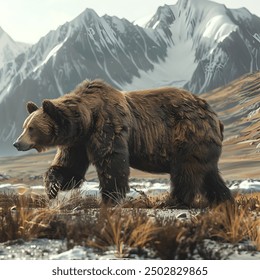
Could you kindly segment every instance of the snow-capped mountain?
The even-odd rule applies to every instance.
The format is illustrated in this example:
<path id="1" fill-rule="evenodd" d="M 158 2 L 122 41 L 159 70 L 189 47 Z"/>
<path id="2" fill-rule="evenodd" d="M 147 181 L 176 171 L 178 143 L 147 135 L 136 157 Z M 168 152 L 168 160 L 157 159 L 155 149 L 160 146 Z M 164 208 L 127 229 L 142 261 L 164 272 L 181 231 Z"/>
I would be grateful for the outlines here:
<path id="1" fill-rule="evenodd" d="M 12 150 L 12 143 L 21 129 L 23 119 L 26 117 L 25 104 L 29 99 L 39 104 L 45 98 L 54 98 L 71 90 L 84 79 L 100 78 L 117 87 L 127 84 L 131 84 L 133 77 L 140 76 L 139 71 L 153 70 L 154 64 L 165 58 L 167 54 L 167 45 L 161 38 L 150 31 L 131 23 L 125 19 L 107 16 L 99 17 L 93 10 L 87 9 L 74 20 L 61 26 L 56 30 L 50 32 L 36 44 L 0 69 L 0 133 L 1 153 Z"/>
<path id="2" fill-rule="evenodd" d="M 25 51 L 29 48 L 29 45 L 24 43 L 16 42 L 0 27 L 0 68 L 3 67 L 4 64 L 12 60 L 19 54 Z"/>
<path id="3" fill-rule="evenodd" d="M 246 73 L 260 69 L 260 18 L 251 14 L 248 10 L 244 8 L 233 10 L 229 10 L 223 5 L 205 0 L 179 0 L 177 5 L 160 7 L 151 20 L 143 26 L 157 30 L 170 46 L 167 50 L 167 63 L 171 63 L 171 67 L 165 67 L 165 64 L 160 65 L 163 69 L 172 73 L 172 79 L 178 77 L 184 81 L 186 88 L 196 93 L 200 93 L 208 91 L 223 85 Z M 175 84 L 174 80 L 171 84 Z"/>
<path id="4" fill-rule="evenodd" d="M 109 16 L 99 17 L 93 10 L 87 9 L 75 19 L 50 32 L 37 43 L 8 63 L 0 69 L 0 154 L 12 150 L 12 142 L 20 131 L 23 119 L 26 117 L 25 104 L 29 99 L 39 104 L 45 98 L 54 98 L 71 90 L 84 79 L 100 78 L 119 88 L 126 90 L 170 85 L 183 86 L 197 93 L 204 92 L 225 84 L 245 73 L 260 69 L 260 19 L 245 9 L 229 10 L 223 5 L 205 0 L 179 0 L 176 5 L 167 5 L 160 7 L 152 17 L 141 26 L 139 22 L 132 23 L 125 19 Z"/>

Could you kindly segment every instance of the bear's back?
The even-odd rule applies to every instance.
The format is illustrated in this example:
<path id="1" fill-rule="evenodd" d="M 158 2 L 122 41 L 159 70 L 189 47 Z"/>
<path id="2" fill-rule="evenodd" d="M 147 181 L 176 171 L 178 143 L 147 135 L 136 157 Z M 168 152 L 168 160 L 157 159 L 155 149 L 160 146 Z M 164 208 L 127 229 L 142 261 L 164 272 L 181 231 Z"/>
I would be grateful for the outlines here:
<path id="1" fill-rule="evenodd" d="M 205 100 L 185 90 L 172 87 L 168 87 L 166 88 L 162 88 L 138 91 L 132 91 L 125 93 L 126 100 L 130 106 L 131 110 L 135 113 L 139 113 L 143 116 L 148 115 L 148 117 L 158 117 L 164 119 L 168 121 L 173 118 L 176 121 L 187 119 L 192 119 L 195 121 L 196 118 L 203 118 L 207 117 L 215 119 L 217 116 L 216 114 Z"/>
<path id="2" fill-rule="evenodd" d="M 132 91 L 125 94 L 129 106 L 132 113 L 134 126 L 135 126 L 137 131 L 142 131 L 142 135 L 147 135 L 145 143 L 153 143 L 146 146 L 151 147 L 156 143 L 166 142 L 171 143 L 187 143 L 191 141 L 195 143 L 204 142 L 214 142 L 221 147 L 222 143 L 222 137 L 221 126 L 216 113 L 212 109 L 208 103 L 203 99 L 185 90 L 170 87 L 166 88 L 163 88 L 139 91 Z"/>

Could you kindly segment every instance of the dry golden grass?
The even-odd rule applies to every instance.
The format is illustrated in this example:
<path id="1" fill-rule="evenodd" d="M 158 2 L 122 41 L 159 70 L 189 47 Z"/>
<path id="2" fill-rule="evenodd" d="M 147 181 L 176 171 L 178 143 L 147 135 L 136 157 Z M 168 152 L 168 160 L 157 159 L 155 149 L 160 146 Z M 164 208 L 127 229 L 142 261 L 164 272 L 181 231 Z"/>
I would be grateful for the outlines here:
<path id="1" fill-rule="evenodd" d="M 163 217 L 160 213 L 160 208 L 171 208 L 171 206 L 164 203 L 159 198 L 153 199 L 142 197 L 138 200 L 123 203 L 114 207 L 107 208 L 94 198 L 81 198 L 75 194 L 71 199 L 62 201 L 54 207 L 50 208 L 45 198 L 40 196 L 6 195 L 1 194 L 0 199 L 0 242 L 21 238 L 25 240 L 43 237 L 61 239 L 67 239 L 67 248 L 72 248 L 75 244 L 86 245 L 104 251 L 111 246 L 115 247 L 119 256 L 126 256 L 130 248 L 136 248 L 140 249 L 147 248 L 152 250 L 155 256 L 164 259 L 191 259 L 195 251 L 200 253 L 203 258 L 218 258 L 209 253 L 203 244 L 203 240 L 208 239 L 235 244 L 244 241 L 250 241 L 260 252 L 260 239 L 259 200 L 258 196 L 238 196 L 235 204 L 224 204 L 212 209 L 205 209 L 201 211 L 190 211 L 191 218 L 183 219 L 177 219 L 173 216 Z M 154 208 L 152 217 L 147 213 L 147 208 Z"/>
<path id="2" fill-rule="evenodd" d="M 240 209 L 237 205 L 223 204 L 212 210 L 208 212 L 206 216 L 201 219 L 202 223 L 201 222 L 201 227 L 205 230 L 210 238 L 216 238 L 230 243 L 235 244 L 244 240 L 248 239 L 253 229 L 254 222 L 253 215 L 250 215 L 247 209 L 243 208 Z"/>
<path id="3" fill-rule="evenodd" d="M 29 239 L 40 236 L 37 234 L 43 229 L 47 227 L 53 218 L 57 210 L 47 208 L 47 201 L 44 197 L 36 195 L 28 196 L 20 194 L 22 195 L 0 195 L 0 242 L 21 238 L 25 239 Z"/>
<path id="4" fill-rule="evenodd" d="M 87 243 L 90 245 L 97 248 L 102 249 L 106 248 L 110 246 L 115 246 L 117 250 L 118 255 L 122 256 L 125 252 L 124 248 L 142 248 L 146 246 L 150 241 L 154 240 L 156 234 L 159 230 L 154 223 L 151 218 L 137 210 L 133 210 L 125 211 L 121 208 L 117 208 L 113 209 L 102 208 L 100 214 L 101 219 L 98 224 L 97 228 L 95 230 L 95 236 L 94 240 L 91 240 Z"/>

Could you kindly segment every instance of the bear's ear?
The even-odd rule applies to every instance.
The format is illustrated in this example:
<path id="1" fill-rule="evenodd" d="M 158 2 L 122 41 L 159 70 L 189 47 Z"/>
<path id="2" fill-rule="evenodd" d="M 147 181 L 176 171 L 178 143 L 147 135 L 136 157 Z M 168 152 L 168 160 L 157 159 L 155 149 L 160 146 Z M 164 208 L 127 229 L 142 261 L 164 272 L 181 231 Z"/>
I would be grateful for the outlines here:
<path id="1" fill-rule="evenodd" d="M 38 106 L 34 103 L 30 101 L 27 103 L 27 110 L 29 114 L 30 114 L 37 110 L 38 108 Z"/>
<path id="2" fill-rule="evenodd" d="M 54 121 L 59 122 L 60 122 L 61 118 L 60 113 L 57 107 L 49 100 L 44 100 L 42 103 L 42 107 L 44 112 L 48 114 Z"/>

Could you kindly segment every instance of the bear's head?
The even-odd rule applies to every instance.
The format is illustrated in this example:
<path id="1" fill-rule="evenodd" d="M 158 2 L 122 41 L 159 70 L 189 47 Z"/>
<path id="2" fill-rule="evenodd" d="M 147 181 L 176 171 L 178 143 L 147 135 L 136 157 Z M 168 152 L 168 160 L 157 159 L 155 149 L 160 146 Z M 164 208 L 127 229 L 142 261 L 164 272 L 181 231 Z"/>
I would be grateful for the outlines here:
<path id="1" fill-rule="evenodd" d="M 40 108 L 32 102 L 27 102 L 27 110 L 29 113 L 29 115 L 24 122 L 23 127 L 23 131 L 22 133 L 13 144 L 15 148 L 19 151 L 27 151 L 31 149 L 35 149 L 39 152 L 43 151 L 49 148 L 54 147 L 61 143 L 57 143 L 59 127 L 63 126 L 61 122 L 62 118 L 61 113 L 56 106 L 49 100 L 44 100 Z"/>

